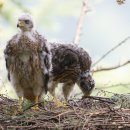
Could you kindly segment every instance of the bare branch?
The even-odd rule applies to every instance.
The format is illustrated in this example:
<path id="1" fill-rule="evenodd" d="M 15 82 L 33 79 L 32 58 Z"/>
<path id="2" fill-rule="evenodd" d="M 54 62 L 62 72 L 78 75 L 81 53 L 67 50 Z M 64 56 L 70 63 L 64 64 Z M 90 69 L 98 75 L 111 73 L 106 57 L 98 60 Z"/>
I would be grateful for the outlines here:
<path id="1" fill-rule="evenodd" d="M 83 26 L 83 24 L 85 17 L 86 13 L 90 10 L 87 10 L 87 6 L 88 0 L 83 0 L 83 3 L 80 16 L 78 22 L 77 28 L 75 36 L 74 41 L 75 44 L 79 44 L 82 30 Z"/>
<path id="2" fill-rule="evenodd" d="M 94 96 L 84 96 L 82 99 L 88 98 L 101 101 L 104 102 L 111 103 L 112 104 L 116 104 L 112 101 L 108 100 L 109 98 L 98 97 Z"/>
<path id="3" fill-rule="evenodd" d="M 122 86 L 126 88 L 128 88 L 130 85 L 130 83 L 120 83 L 116 84 L 108 85 L 101 86 L 103 87 L 97 86 L 97 90 L 100 89 L 106 89 L 116 87 Z"/>
<path id="4" fill-rule="evenodd" d="M 104 58 L 116 49 L 125 43 L 126 43 L 126 40 L 127 42 L 130 38 L 130 36 L 127 37 L 122 41 L 112 48 L 107 52 L 98 60 L 93 64 L 93 67 L 103 60 Z"/>
<path id="5" fill-rule="evenodd" d="M 95 72 L 107 71 L 115 69 L 117 69 L 126 65 L 130 63 L 130 60 L 129 60 L 127 61 L 122 64 L 116 65 L 117 66 L 107 67 L 106 68 L 104 67 L 95 69 L 95 70 L 92 71 Z"/>

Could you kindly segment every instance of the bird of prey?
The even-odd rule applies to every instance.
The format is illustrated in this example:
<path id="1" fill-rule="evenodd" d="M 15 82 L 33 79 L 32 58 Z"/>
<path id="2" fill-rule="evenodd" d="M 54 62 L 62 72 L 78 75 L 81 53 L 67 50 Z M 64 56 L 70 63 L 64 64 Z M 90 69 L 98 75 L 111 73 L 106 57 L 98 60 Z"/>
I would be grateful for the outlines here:
<path id="1" fill-rule="evenodd" d="M 33 29 L 34 23 L 31 16 L 28 14 L 22 14 L 18 19 L 17 27 L 21 30 L 9 40 L 7 44 L 6 48 L 4 52 L 5 56 L 6 65 L 8 72 L 8 78 L 11 82 L 19 98 L 19 104 L 20 110 L 22 107 L 23 99 L 25 98 L 37 104 L 40 99 L 42 94 L 47 92 L 47 84 L 49 76 L 49 72 L 51 69 L 51 56 L 48 44 L 47 45 L 47 40 L 43 37 L 36 31 Z M 34 105 L 33 109 L 38 109 L 38 105 Z"/>
<path id="2" fill-rule="evenodd" d="M 67 101 L 70 94 L 75 84 L 76 83 L 79 87 L 85 96 L 89 96 L 91 93 L 95 85 L 95 83 L 93 79 L 90 70 L 91 72 L 91 65 L 92 63 L 91 58 L 87 52 L 82 48 L 74 44 L 66 44 L 54 43 L 50 43 L 50 46 L 52 54 L 52 72 L 50 76 L 50 82 L 49 80 L 48 90 L 51 94 L 53 96 L 56 98 L 55 95 L 55 88 L 57 87 L 58 83 L 63 83 L 63 85 L 62 87 L 65 100 Z"/>

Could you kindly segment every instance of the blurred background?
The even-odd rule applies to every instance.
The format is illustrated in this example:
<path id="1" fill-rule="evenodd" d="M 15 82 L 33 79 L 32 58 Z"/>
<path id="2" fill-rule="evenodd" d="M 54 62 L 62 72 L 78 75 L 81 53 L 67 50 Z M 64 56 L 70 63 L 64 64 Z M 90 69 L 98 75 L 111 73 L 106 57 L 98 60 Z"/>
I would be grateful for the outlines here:
<path id="1" fill-rule="evenodd" d="M 11 85 L 8 81 L 3 52 L 8 40 L 15 34 L 16 34 L 18 30 L 16 26 L 18 17 L 21 13 L 26 12 L 30 13 L 33 17 L 35 21 L 35 28 L 50 41 L 59 41 L 65 43 L 73 42 L 75 35 L 77 27 L 78 20 L 81 12 L 82 4 L 82 0 L 21 0 L 0 0 L 0 94 L 4 94 L 8 95 L 13 98 L 17 97 Z M 84 23 L 81 37 L 79 45 L 89 52 L 90 56 L 91 56 L 94 63 L 104 54 L 113 47 L 115 46 L 127 37 L 130 36 L 130 19 L 129 15 L 130 9 L 130 1 L 126 0 L 124 4 L 121 5 L 117 4 L 116 0 L 89 0 L 88 5 L 89 11 L 86 15 Z M 121 68 L 109 71 L 99 72 L 94 73 L 94 77 L 96 84 L 96 90 L 91 94 L 95 95 L 99 92 L 96 91 L 99 89 L 107 91 L 114 93 L 130 93 L 130 64 L 122 67 Z M 108 56 L 95 66 L 91 69 L 95 69 L 101 67 L 109 67 L 120 64 L 130 59 L 130 40 L 127 40 L 123 45 L 118 47 L 115 51 L 111 52 Z M 81 92 L 76 86 L 73 93 L 75 94 Z"/>

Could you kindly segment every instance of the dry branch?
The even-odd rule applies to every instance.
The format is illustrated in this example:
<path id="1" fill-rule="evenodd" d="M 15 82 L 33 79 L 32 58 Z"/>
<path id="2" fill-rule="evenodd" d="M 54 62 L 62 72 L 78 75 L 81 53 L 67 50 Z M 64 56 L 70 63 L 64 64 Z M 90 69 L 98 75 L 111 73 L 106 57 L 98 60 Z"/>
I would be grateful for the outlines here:
<path id="1" fill-rule="evenodd" d="M 127 87 L 127 89 L 130 85 L 130 83 L 117 83 L 119 84 L 106 85 L 105 85 L 101 87 L 98 87 L 97 85 L 97 89 L 106 89 L 116 87 L 120 86 Z"/>
<path id="2" fill-rule="evenodd" d="M 82 30 L 83 26 L 83 24 L 85 17 L 86 13 L 90 10 L 87 10 L 87 8 L 88 0 L 83 0 L 83 3 L 80 16 L 78 22 L 77 28 L 75 36 L 74 41 L 75 44 L 79 44 Z"/>
<path id="3" fill-rule="evenodd" d="M 102 102 L 110 103 L 111 104 L 115 104 L 112 100 L 111 102 L 109 98 L 98 97 L 92 96 L 84 96 L 82 99 L 88 98 L 101 101 Z"/>
<path id="4" fill-rule="evenodd" d="M 117 69 L 124 66 L 129 64 L 130 62 L 130 60 L 127 61 L 121 64 L 110 67 L 106 67 L 105 69 L 105 67 L 101 67 L 94 70 L 92 71 L 95 72 L 108 71 L 112 70 Z"/>
<path id="5" fill-rule="evenodd" d="M 93 68 L 95 66 L 100 62 L 107 56 L 116 49 L 125 43 L 126 43 L 126 40 L 127 42 L 130 38 L 130 36 L 127 37 L 122 41 L 112 48 L 107 52 L 98 60 L 93 64 Z"/>

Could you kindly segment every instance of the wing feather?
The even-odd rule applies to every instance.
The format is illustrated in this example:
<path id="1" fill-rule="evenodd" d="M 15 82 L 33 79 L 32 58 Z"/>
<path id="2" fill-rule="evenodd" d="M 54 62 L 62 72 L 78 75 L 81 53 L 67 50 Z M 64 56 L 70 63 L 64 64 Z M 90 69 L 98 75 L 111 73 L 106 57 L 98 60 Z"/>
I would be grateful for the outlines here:
<path id="1" fill-rule="evenodd" d="M 15 64 L 14 56 L 15 48 L 12 46 L 16 43 L 13 41 L 17 41 L 16 40 L 17 35 L 16 35 L 14 36 L 13 37 L 13 38 L 7 42 L 6 49 L 5 47 L 4 54 L 5 58 L 6 68 L 8 72 L 8 80 L 10 80 L 10 72 L 12 68 L 13 70 L 13 64 Z"/>

